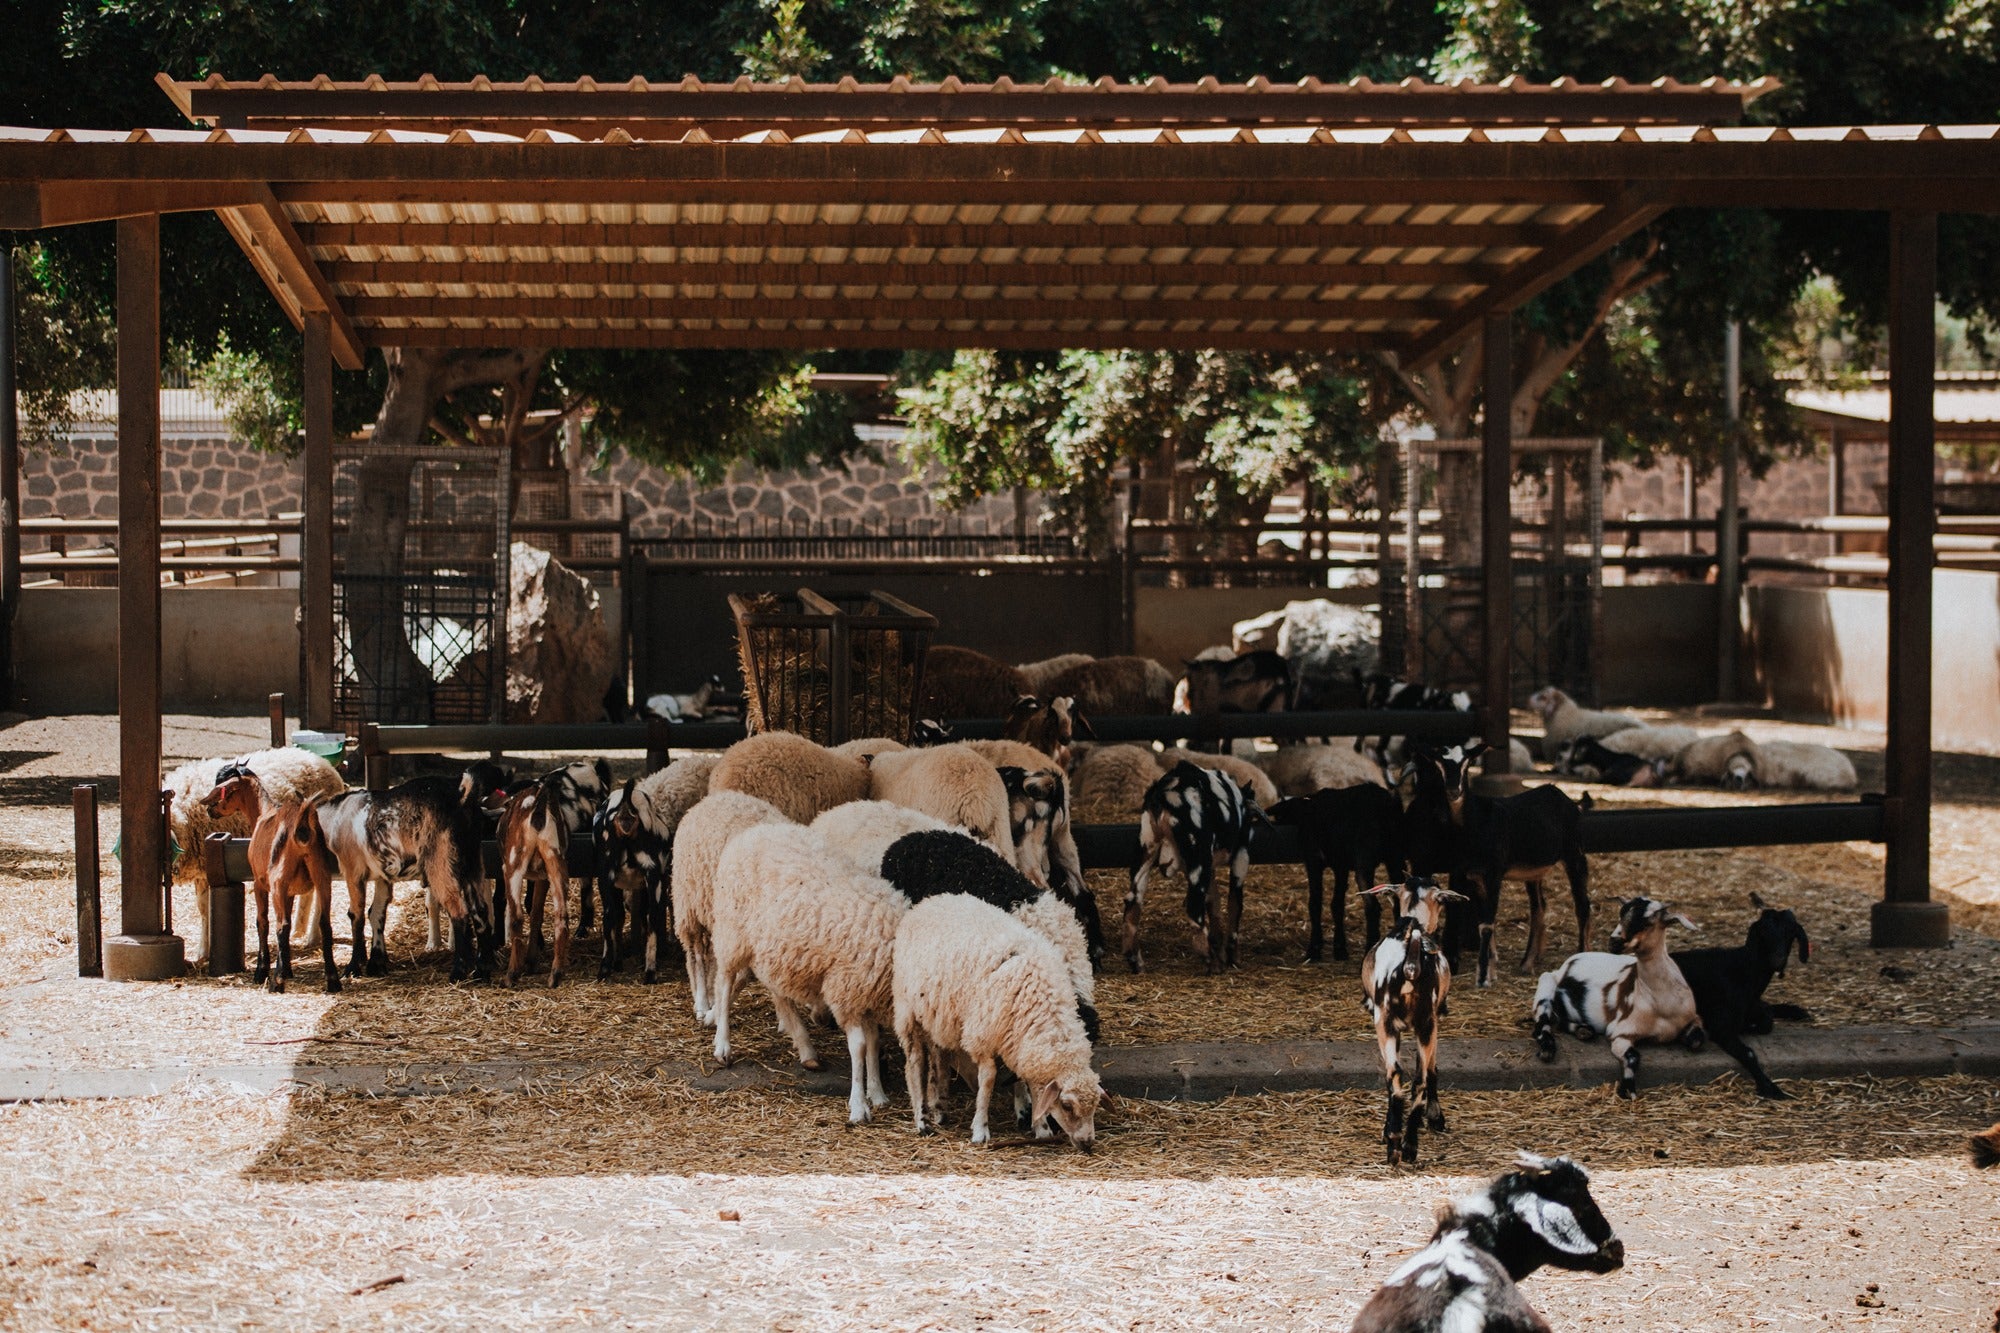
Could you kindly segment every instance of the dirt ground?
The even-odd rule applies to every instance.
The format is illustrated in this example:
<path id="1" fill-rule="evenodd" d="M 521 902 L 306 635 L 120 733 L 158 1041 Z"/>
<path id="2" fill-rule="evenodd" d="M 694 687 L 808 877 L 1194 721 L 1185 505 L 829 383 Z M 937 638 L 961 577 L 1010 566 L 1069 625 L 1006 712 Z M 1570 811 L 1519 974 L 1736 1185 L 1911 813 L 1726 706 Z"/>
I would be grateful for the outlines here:
<path id="1" fill-rule="evenodd" d="M 1660 1088 L 1628 1107 L 1599 1090 L 1446 1095 L 1453 1132 L 1429 1138 L 1420 1172 L 1380 1166 L 1378 1094 L 1298 1094 L 1203 1105 L 1127 1102 L 1102 1116 L 1097 1153 L 966 1144 L 962 1109 L 943 1136 L 915 1139 L 899 1100 L 875 1124 L 848 1130 L 839 1101 L 778 1092 L 698 1093 L 668 1079 L 603 1074 L 526 1093 L 376 1100 L 297 1087 L 269 1095 L 200 1080 L 148 1099 L 0 1107 L 0 1327 L 462 1323 L 475 1319 L 604 1325 L 1127 1327 L 1312 1323 L 1343 1327 L 1373 1286 L 1428 1237 L 1432 1209 L 1527 1149 L 1570 1152 L 1594 1169 L 1596 1196 L 1628 1245 L 1628 1268 L 1607 1278 L 1538 1274 L 1530 1298 L 1557 1326 L 1639 1330 L 1780 1328 L 1989 1329 L 2000 1301 L 2000 1184 L 1964 1164 L 1964 1134 L 2000 1117 L 2000 1086 L 1974 1079 L 1798 1085 L 1796 1102 L 1765 1105 L 1733 1077 L 1710 1088 Z M 75 979 L 69 784 L 116 768 L 110 719 L 42 719 L 0 729 L 0 1067 L 138 1068 L 520 1058 L 642 1060 L 701 1053 L 683 982 L 579 981 L 558 990 L 447 986 L 431 961 L 324 996 L 312 962 L 283 997 L 234 979 L 119 988 Z M 1643 891 L 1671 899 L 1705 926 L 1700 942 L 1735 942 L 1749 917 L 1748 890 L 1797 907 L 1819 949 L 1773 990 L 1827 1022 L 1959 1023 L 1998 1015 L 1993 760 L 1942 760 L 1935 876 L 1960 925 L 1954 950 L 1886 955 L 1865 948 L 1868 903 L 1879 890 L 1880 849 L 1864 845 L 1595 858 L 1600 941 L 1616 894 Z M 1107 1041 L 1364 1035 L 1353 961 L 1303 967 L 1304 909 L 1296 871 L 1271 868 L 1252 877 L 1242 970 L 1210 979 L 1189 958 L 1172 891 L 1147 905 L 1148 973 L 1100 979 Z M 1530 983 L 1506 966 L 1491 991 L 1459 990 L 1446 1034 L 1520 1035 Z M 170 719 L 171 757 L 238 751 L 260 743 L 264 720 Z M 737 1025 L 745 1058 L 783 1070 L 791 1057 L 757 997 Z M 414 896 L 392 914 L 392 954 L 406 965 L 423 941 Z M 1567 894 L 1556 891 L 1553 951 L 1574 939 Z M 1717 793 L 1611 793 L 1597 797 L 1720 803 Z M 1519 899 L 1510 897 L 1500 940 L 1519 951 Z M 1841 734 L 1869 780 L 1866 739 Z M 1121 882 L 1095 885 L 1115 921 Z"/>

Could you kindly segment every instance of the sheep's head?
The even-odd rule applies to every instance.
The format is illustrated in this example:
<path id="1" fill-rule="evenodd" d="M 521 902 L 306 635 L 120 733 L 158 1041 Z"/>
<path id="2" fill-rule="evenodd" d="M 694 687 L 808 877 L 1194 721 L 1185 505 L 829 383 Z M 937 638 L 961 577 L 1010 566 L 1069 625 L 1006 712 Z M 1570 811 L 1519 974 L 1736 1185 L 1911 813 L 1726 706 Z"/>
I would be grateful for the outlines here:
<path id="1" fill-rule="evenodd" d="M 1094 1073 L 1066 1074 L 1035 1087 L 1031 1113 L 1031 1123 L 1038 1125 L 1051 1116 L 1074 1144 L 1087 1153 L 1094 1147 L 1094 1116 L 1103 1097 L 1101 1085 Z"/>
<path id="2" fill-rule="evenodd" d="M 1665 929 L 1670 922 L 1691 930 L 1698 930 L 1696 924 L 1683 914 L 1671 911 L 1666 903 L 1641 896 L 1622 901 L 1617 925 L 1612 930 L 1608 941 L 1611 953 L 1630 953 L 1637 955 L 1656 951 L 1664 945 Z"/>
<path id="3" fill-rule="evenodd" d="M 1561 711 L 1564 704 L 1575 702 L 1569 696 L 1552 685 L 1546 685 L 1528 696 L 1528 706 L 1541 714 L 1543 724 L 1547 725 L 1548 721 Z"/>

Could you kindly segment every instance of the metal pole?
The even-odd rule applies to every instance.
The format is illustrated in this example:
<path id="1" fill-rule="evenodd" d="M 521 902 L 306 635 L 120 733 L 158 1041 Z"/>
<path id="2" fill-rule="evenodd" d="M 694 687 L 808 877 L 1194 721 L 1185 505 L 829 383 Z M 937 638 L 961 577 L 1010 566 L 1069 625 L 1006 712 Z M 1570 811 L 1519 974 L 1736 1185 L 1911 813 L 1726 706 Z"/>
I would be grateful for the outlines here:
<path id="1" fill-rule="evenodd" d="M 1483 322 L 1484 423 L 1482 433 L 1481 539 L 1484 604 L 1483 649 L 1482 737 L 1488 747 L 1483 770 L 1491 776 L 1510 772 L 1511 678 L 1513 628 L 1510 489 L 1512 472 L 1511 406 L 1513 393 L 1510 316 L 1504 312 L 1487 315 Z"/>
<path id="2" fill-rule="evenodd" d="M 1716 533 L 1717 605 L 1717 699 L 1725 703 L 1737 698 L 1739 670 L 1741 567 L 1739 472 L 1740 468 L 1740 369 L 1741 341 L 1740 324 L 1732 320 L 1725 329 L 1724 384 L 1726 423 L 1720 467 L 1720 491 Z"/>
<path id="3" fill-rule="evenodd" d="M 182 942 L 164 929 L 161 889 L 167 854 L 158 803 L 161 775 L 161 699 L 159 291 L 160 237 L 157 214 L 120 219 L 117 242 L 118 310 L 117 336 L 119 437 L 118 650 L 120 736 L 121 934 L 105 942 L 105 973 L 112 980 L 152 980 L 180 976 L 185 969 Z"/>
<path id="4" fill-rule="evenodd" d="M 94 784 L 80 784 L 72 788 L 74 820 L 75 870 L 77 919 L 78 975 L 85 978 L 101 978 L 104 974 L 100 881 L 97 788 Z"/>
<path id="5" fill-rule="evenodd" d="M 20 549 L 19 508 L 20 464 L 15 373 L 16 348 L 12 253 L 9 247 L 0 249 L 0 708 L 11 707 L 16 697 L 13 625 L 20 604 Z"/>
<path id="6" fill-rule="evenodd" d="M 1930 902 L 1931 721 L 1933 618 L 1935 305 L 1938 231 L 1935 213 L 1891 214 L 1890 281 L 1890 401 L 1888 491 L 1888 700 L 1885 750 L 1887 835 L 1884 900 L 1873 907 L 1870 942 L 1877 947 L 1943 947 L 1950 943 L 1946 904 Z"/>
<path id="7" fill-rule="evenodd" d="M 334 648 L 332 542 L 333 458 L 332 389 L 333 362 L 330 347 L 330 316 L 325 310 L 305 312 L 303 347 L 303 403 L 305 438 L 300 594 L 304 689 L 302 723 L 307 729 L 330 730 L 334 722 Z"/>

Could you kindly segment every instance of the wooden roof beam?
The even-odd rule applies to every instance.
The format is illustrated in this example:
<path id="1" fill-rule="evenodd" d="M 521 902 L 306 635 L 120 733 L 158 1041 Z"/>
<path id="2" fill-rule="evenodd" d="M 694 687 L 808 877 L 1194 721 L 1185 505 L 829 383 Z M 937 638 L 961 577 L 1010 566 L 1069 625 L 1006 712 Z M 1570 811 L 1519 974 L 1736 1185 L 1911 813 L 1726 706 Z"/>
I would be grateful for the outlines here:
<path id="1" fill-rule="evenodd" d="M 987 348 L 1036 350 L 1070 348 L 1142 348 L 1160 350 L 1224 349 L 1293 352 L 1369 350 L 1380 345 L 1379 335 L 1338 332 L 1288 333 L 1257 331 L 1212 332 L 1070 330 L 855 330 L 764 328 L 710 329 L 614 329 L 432 328 L 372 327 L 363 329 L 364 342 L 370 347 L 437 346 L 460 348 L 569 347 L 738 349 L 777 348 L 808 350 L 829 349 Z"/>
<path id="2" fill-rule="evenodd" d="M 505 260 L 453 261 L 333 261 L 323 261 L 323 271 L 337 290 L 380 284 L 543 286 L 674 285 L 1009 286 L 1093 287 L 1098 286 L 1276 286 L 1281 287 L 1486 285 L 1508 273 L 1508 266 L 1484 264 L 1320 264 L 1200 263 L 1122 264 L 1082 263 L 795 262 L 775 261 L 644 263 Z"/>
<path id="3" fill-rule="evenodd" d="M 1229 320 L 1435 320 L 1450 317 L 1464 305 L 1444 300 L 1224 300 L 1151 298 L 1145 301 L 1015 297 L 852 299 L 694 297 L 613 299 L 593 297 L 507 297 L 351 297 L 349 310 L 357 320 L 438 318 L 491 320 L 508 319 L 769 319 L 808 320 L 876 319 Z"/>
<path id="4" fill-rule="evenodd" d="M 198 211 L 247 205 L 269 195 L 263 183 L 232 182 L 121 180 L 117 181 L 50 182 L 0 184 L 0 230 L 26 230 L 109 221 L 127 217 Z"/>
<path id="5" fill-rule="evenodd" d="M 267 187 L 260 201 L 250 206 L 217 210 L 217 214 L 295 325 L 303 327 L 305 311 L 325 311 L 329 316 L 332 353 L 343 369 L 361 370 L 366 352 L 345 309 Z"/>

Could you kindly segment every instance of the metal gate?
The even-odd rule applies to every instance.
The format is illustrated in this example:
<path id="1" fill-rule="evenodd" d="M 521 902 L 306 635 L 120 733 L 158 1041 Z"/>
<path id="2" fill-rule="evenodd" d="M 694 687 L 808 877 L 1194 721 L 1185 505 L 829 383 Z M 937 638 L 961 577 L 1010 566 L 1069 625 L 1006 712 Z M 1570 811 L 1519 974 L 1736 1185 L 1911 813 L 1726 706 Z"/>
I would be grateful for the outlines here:
<path id="1" fill-rule="evenodd" d="M 1514 441 L 1510 505 L 1513 608 L 1511 676 L 1515 705 L 1544 684 L 1554 684 L 1581 700 L 1596 700 L 1602 573 L 1602 441 L 1597 439 L 1530 438 Z M 1402 615 L 1398 627 L 1405 674 L 1443 688 L 1476 687 L 1483 679 L 1483 607 L 1480 494 L 1480 440 L 1407 440 L 1404 445 L 1405 548 L 1401 580 Z"/>
<path id="2" fill-rule="evenodd" d="M 441 447 L 390 449 L 358 444 L 336 450 L 334 476 L 335 715 L 339 723 L 470 723 L 504 721 L 510 559 L 509 458 L 506 450 Z"/>

